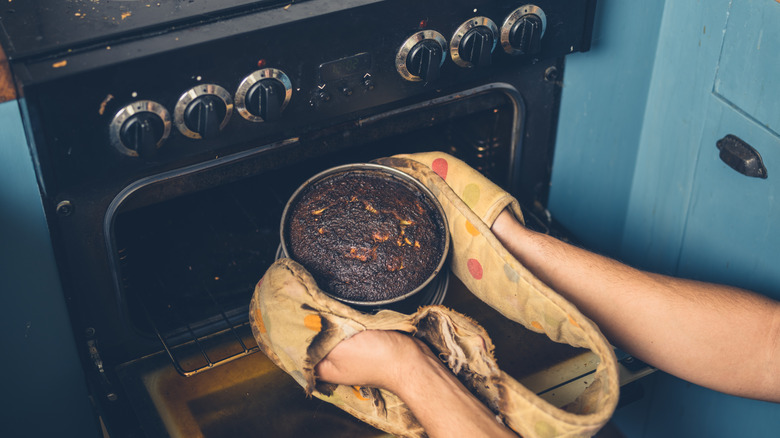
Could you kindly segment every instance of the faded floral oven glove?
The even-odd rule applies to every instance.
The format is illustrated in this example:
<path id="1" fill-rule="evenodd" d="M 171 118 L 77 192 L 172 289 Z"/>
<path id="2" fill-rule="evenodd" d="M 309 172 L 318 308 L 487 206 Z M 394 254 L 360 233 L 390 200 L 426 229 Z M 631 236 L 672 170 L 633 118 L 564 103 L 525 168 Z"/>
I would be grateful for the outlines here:
<path id="1" fill-rule="evenodd" d="M 423 153 L 379 159 L 377 163 L 397 168 L 413 176 L 430 188 L 444 208 L 451 232 L 451 270 L 474 295 L 510 319 L 533 331 L 544 333 L 552 340 L 591 350 L 601 358 L 593 382 L 566 410 L 553 406 L 530 391 L 500 369 L 493 356 L 493 344 L 485 330 L 467 317 L 442 306 L 425 306 L 410 316 L 385 309 L 373 315 L 362 313 L 323 294 L 307 270 L 293 260 L 281 259 L 272 265 L 257 285 L 250 307 L 250 323 L 261 350 L 276 364 L 289 374 L 310 394 L 335 405 L 374 427 L 400 437 L 425 437 L 425 432 L 401 400 L 389 391 L 316 382 L 313 369 L 339 342 L 365 330 L 399 330 L 425 340 L 470 389 L 514 431 L 527 438 L 592 436 L 609 420 L 616 405 L 619 391 L 616 359 L 610 346 L 597 327 L 571 304 L 535 277 L 506 251 L 489 228 L 503 208 L 508 208 L 522 221 L 522 215 L 515 199 L 460 160 L 443 153 Z"/>

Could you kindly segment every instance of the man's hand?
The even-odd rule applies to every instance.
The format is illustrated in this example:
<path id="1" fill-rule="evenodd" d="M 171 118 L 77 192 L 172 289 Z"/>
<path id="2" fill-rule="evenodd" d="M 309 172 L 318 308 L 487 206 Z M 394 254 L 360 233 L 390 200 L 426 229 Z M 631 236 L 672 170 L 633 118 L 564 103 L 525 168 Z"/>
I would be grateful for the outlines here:
<path id="1" fill-rule="evenodd" d="M 333 383 L 355 386 L 367 386 L 386 389 L 396 393 L 398 383 L 403 381 L 413 364 L 422 360 L 425 355 L 434 357 L 430 349 L 417 339 L 399 332 L 393 331 L 368 330 L 357 334 L 337 345 L 315 368 L 316 375 L 322 380 Z"/>
<path id="2" fill-rule="evenodd" d="M 443 437 L 497 438 L 517 436 L 496 420 L 494 414 L 471 393 L 422 341 L 399 332 L 368 330 L 360 333 L 338 344 L 315 368 L 318 377 L 325 381 L 339 384 L 378 387 L 392 392 L 404 401 L 431 438 Z"/>

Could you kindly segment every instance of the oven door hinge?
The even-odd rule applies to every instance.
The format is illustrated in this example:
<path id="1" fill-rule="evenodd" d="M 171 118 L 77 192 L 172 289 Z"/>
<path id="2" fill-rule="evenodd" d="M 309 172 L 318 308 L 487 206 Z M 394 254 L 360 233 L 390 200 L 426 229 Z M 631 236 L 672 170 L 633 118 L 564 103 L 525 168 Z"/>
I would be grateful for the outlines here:
<path id="1" fill-rule="evenodd" d="M 90 358 L 91 361 L 98 373 L 98 379 L 103 392 L 109 401 L 116 401 L 118 397 L 105 371 L 102 360 L 99 353 L 97 340 L 93 338 L 89 338 L 87 341 L 87 345 Z M 94 336 L 94 328 L 88 328 L 87 333 L 88 337 Z"/>

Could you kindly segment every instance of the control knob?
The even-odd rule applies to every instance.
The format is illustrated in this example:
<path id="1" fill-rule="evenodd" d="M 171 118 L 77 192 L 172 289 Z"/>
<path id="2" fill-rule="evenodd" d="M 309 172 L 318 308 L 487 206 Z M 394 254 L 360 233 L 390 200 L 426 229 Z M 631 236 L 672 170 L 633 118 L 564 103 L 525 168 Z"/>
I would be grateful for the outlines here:
<path id="1" fill-rule="evenodd" d="M 242 80 L 236 93 L 236 108 L 240 115 L 251 122 L 264 122 L 278 120 L 282 112 L 289 102 L 292 94 L 292 87 L 290 79 L 283 71 L 272 68 L 266 68 L 254 72 Z"/>
<path id="2" fill-rule="evenodd" d="M 505 51 L 510 54 L 521 55 L 532 55 L 538 53 L 541 49 L 541 40 L 544 34 L 546 27 L 546 17 L 544 11 L 537 6 L 531 4 L 522 6 L 511 13 L 504 22 L 501 29 L 501 44 Z"/>
<path id="3" fill-rule="evenodd" d="M 179 99 L 174 110 L 174 124 L 184 136 L 196 139 L 207 139 L 215 137 L 228 124 L 233 108 L 233 102 L 231 96 L 223 87 L 213 84 L 205 84 L 194 87 L 183 94 Z"/>
<path id="4" fill-rule="evenodd" d="M 476 17 L 461 24 L 455 32 L 450 42 L 450 54 L 454 62 L 461 67 L 483 66 L 487 66 L 491 64 L 491 55 L 497 43 L 498 37 L 498 29 L 495 23 L 490 19 L 486 17 Z"/>
<path id="5" fill-rule="evenodd" d="M 170 114 L 163 106 L 153 101 L 141 100 L 126 106 L 116 113 L 109 127 L 109 134 L 112 145 L 119 151 L 125 155 L 133 157 L 153 157 L 170 134 L 171 125 Z"/>
<path id="6" fill-rule="evenodd" d="M 417 81 L 432 82 L 438 79 L 440 75 L 440 70 L 446 57 L 447 42 L 440 33 L 432 30 L 425 30 L 416 33 L 407 39 L 399 49 L 396 56 L 396 68 L 400 75 L 408 81 Z"/>

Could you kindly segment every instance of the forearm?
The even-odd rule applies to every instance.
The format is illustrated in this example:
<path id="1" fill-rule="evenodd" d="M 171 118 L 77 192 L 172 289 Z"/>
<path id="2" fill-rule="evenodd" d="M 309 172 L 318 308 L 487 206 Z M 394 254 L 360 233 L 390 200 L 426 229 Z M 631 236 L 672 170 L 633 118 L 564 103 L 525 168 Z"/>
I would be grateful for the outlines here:
<path id="1" fill-rule="evenodd" d="M 516 437 L 516 435 L 497 421 L 494 414 L 471 393 L 426 345 L 411 336 L 392 331 L 382 331 L 368 330 L 360 333 L 338 344 L 315 368 L 319 379 L 333 383 L 376 387 L 386 389 L 401 398 L 431 438 L 442 437 L 482 437 L 489 438 Z"/>
<path id="2" fill-rule="evenodd" d="M 692 382 L 731 394 L 776 401 L 780 401 L 780 306 L 768 298 L 739 289 L 668 277 L 636 270 L 620 263 L 567 244 L 549 236 L 527 230 L 505 212 L 493 226 L 494 232 L 511 253 L 541 279 L 573 303 L 599 326 L 611 342 L 652 365 Z"/>
<path id="3" fill-rule="evenodd" d="M 465 388 L 449 369 L 446 369 L 439 359 L 431 355 L 426 355 L 423 361 L 415 363 L 406 380 L 397 384 L 391 391 L 395 392 L 407 405 L 431 438 L 445 438 L 458 437 L 481 438 L 518 437 L 514 433 L 499 423 L 492 412 Z"/>

